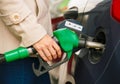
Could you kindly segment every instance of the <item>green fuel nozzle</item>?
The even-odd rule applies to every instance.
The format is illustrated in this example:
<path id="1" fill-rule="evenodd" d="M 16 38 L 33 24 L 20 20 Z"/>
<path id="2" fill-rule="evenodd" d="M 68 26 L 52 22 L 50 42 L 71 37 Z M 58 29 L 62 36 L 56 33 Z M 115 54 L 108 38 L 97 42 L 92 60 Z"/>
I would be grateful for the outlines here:
<path id="1" fill-rule="evenodd" d="M 67 57 L 70 58 L 72 54 L 73 49 L 77 47 L 78 47 L 79 43 L 79 39 L 75 32 L 66 28 L 61 28 L 63 29 L 59 29 L 53 32 L 54 36 L 56 37 L 59 42 L 60 46 L 61 47 L 63 51 L 67 53 Z"/>

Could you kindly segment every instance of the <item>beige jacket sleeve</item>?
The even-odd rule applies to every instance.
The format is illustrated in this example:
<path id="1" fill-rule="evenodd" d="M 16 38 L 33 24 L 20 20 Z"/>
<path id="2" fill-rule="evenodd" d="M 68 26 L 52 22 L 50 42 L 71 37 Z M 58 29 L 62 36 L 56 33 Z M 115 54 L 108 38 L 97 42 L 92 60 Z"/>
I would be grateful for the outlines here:
<path id="1" fill-rule="evenodd" d="M 36 16 L 34 16 L 23 0 L 0 0 L 0 17 L 3 21 L 4 23 L 13 34 L 21 41 L 22 45 L 25 45 L 23 46 L 27 47 L 31 45 L 39 40 L 47 33 L 45 29 L 39 24 L 38 25 Z"/>

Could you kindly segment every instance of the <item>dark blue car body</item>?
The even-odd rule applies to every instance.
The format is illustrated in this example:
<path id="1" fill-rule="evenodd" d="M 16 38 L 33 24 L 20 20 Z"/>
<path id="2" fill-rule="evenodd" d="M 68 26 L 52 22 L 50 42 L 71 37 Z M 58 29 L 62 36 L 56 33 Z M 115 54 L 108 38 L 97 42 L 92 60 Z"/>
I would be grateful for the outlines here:
<path id="1" fill-rule="evenodd" d="M 101 32 L 104 34 L 99 36 L 99 38 L 102 38 L 98 41 L 102 42 L 104 39 L 105 49 L 100 58 L 100 61 L 96 63 L 92 63 L 90 60 L 92 59 L 90 57 L 89 59 L 89 54 L 84 54 L 86 55 L 82 58 L 77 58 L 76 63 L 75 73 L 74 75 L 76 83 L 77 84 L 120 84 L 120 23 L 116 22 L 111 16 L 110 12 L 111 2 L 110 0 L 103 0 L 103 1 L 97 4 L 92 10 L 88 11 L 84 11 L 81 13 L 80 11 L 80 21 L 84 27 L 85 27 L 87 31 L 86 31 L 88 35 L 93 37 L 94 38 L 95 38 L 97 33 L 95 32 Z M 86 7 L 83 9 L 87 9 L 87 4 Z M 86 3 L 89 4 L 91 3 Z M 87 15 L 87 20 L 86 18 Z"/>

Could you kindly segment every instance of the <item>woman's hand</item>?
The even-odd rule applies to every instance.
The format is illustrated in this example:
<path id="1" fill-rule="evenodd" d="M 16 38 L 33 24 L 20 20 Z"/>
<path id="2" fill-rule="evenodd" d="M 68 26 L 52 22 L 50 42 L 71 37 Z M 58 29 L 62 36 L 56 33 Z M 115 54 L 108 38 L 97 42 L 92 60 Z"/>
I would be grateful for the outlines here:
<path id="1" fill-rule="evenodd" d="M 33 45 L 33 46 L 42 58 L 46 61 L 51 61 L 55 59 L 60 58 L 62 54 L 61 50 L 57 43 L 48 35 L 45 35 L 43 38 Z"/>

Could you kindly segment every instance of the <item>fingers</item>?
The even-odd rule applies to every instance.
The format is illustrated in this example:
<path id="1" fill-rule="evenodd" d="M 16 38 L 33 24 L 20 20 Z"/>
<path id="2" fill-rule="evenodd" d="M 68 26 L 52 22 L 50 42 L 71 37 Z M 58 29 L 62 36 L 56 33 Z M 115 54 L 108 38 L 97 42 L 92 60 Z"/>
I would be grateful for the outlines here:
<path id="1" fill-rule="evenodd" d="M 55 48 L 52 46 L 42 48 L 41 52 L 45 54 L 40 54 L 42 58 L 43 57 L 43 58 L 47 58 L 47 62 L 48 60 L 51 61 L 55 59 L 60 58 L 61 57 L 61 53 L 59 49 L 60 49 L 59 46 L 55 46 Z M 58 53 L 59 50 L 59 53 Z M 57 48 L 55 49 L 55 48 Z M 56 49 L 58 49 L 56 50 Z M 59 55 L 58 55 L 59 54 Z"/>
<path id="2" fill-rule="evenodd" d="M 43 51 L 44 48 L 42 44 L 41 46 L 35 45 L 34 47 L 41 57 L 44 61 L 49 61 L 49 60 Z"/>
<path id="3" fill-rule="evenodd" d="M 42 50 L 38 52 L 43 59 L 45 61 L 49 61 L 45 54 L 44 54 Z"/>
<path id="4" fill-rule="evenodd" d="M 50 45 L 49 50 L 54 60 L 55 59 L 58 57 L 55 49 L 51 46 Z"/>
<path id="5" fill-rule="evenodd" d="M 43 51 L 48 60 L 53 60 L 53 58 L 50 52 L 47 48 L 44 48 Z"/>
<path id="6" fill-rule="evenodd" d="M 58 44 L 54 43 L 53 47 L 56 51 L 59 58 L 60 58 L 62 53 L 60 47 L 59 48 Z"/>
<path id="7" fill-rule="evenodd" d="M 47 61 L 52 61 L 53 60 L 61 57 L 61 50 L 57 43 L 49 36 L 47 35 L 39 41 L 33 45 L 33 46 L 44 60 Z"/>
<path id="8" fill-rule="evenodd" d="M 40 55 L 43 59 L 43 60 L 48 61 L 52 61 L 53 60 L 61 57 L 61 51 L 58 45 L 56 44 L 54 44 L 49 46 L 41 45 L 40 45 L 36 47 L 35 48 Z"/>

